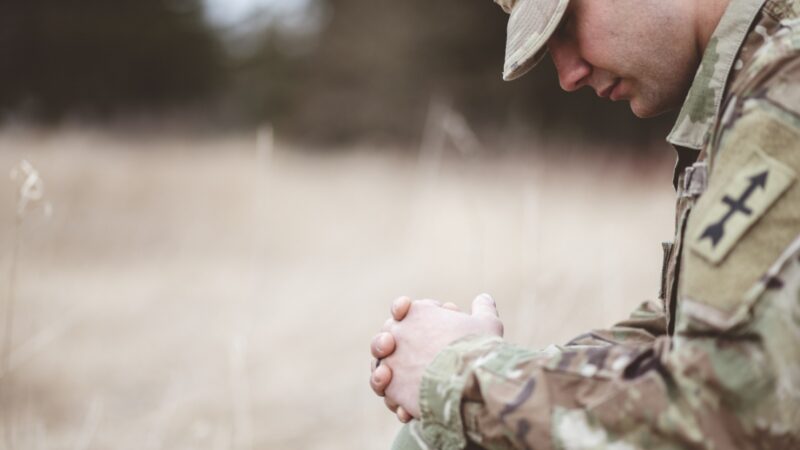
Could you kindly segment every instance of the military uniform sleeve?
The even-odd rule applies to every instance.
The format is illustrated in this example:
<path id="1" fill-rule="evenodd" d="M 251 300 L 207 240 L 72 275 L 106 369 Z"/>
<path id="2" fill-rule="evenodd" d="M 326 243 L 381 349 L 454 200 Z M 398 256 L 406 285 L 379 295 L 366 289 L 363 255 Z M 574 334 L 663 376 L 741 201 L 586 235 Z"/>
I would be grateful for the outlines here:
<path id="1" fill-rule="evenodd" d="M 420 398 L 426 418 L 417 431 L 434 448 L 450 449 L 463 448 L 467 442 L 461 413 L 462 396 L 469 381 L 466 372 L 471 361 L 485 362 L 480 357 L 487 355 L 497 355 L 495 362 L 507 360 L 506 366 L 513 372 L 527 364 L 552 367 L 556 369 L 579 368 L 583 372 L 603 369 L 609 358 L 618 356 L 615 360 L 617 366 L 628 361 L 633 350 L 637 348 L 649 348 L 659 336 L 665 336 L 667 327 L 663 301 L 645 301 L 628 318 L 607 329 L 598 329 L 578 336 L 563 346 L 551 346 L 539 351 L 533 351 L 504 343 L 501 339 L 489 337 L 473 337 L 456 342 L 440 354 L 427 370 Z M 486 443 L 477 424 L 473 424 L 473 441 Z M 474 420 L 478 417 L 479 412 L 471 402 L 469 407 L 478 415 L 466 415 Z M 536 382 L 529 378 L 530 386 L 518 386 L 524 391 L 533 387 Z"/>
<path id="2" fill-rule="evenodd" d="M 624 345 L 638 346 L 651 344 L 654 339 L 667 333 L 667 319 L 663 300 L 644 302 L 632 312 L 628 318 L 607 329 L 599 329 L 577 336 L 567 343 L 567 347 L 584 346 Z"/>
<path id="3" fill-rule="evenodd" d="M 747 96 L 736 100 L 740 106 L 735 114 L 727 118 L 715 151 L 708 189 L 691 211 L 684 234 L 674 337 L 653 334 L 638 345 L 628 345 L 607 332 L 587 336 L 586 345 L 561 346 L 553 351 L 533 352 L 495 338 L 473 337 L 452 344 L 429 366 L 422 384 L 420 434 L 433 448 L 460 449 L 472 440 L 487 449 L 640 449 L 800 448 L 800 181 L 800 136 L 798 64 L 788 60 Z"/>
<path id="4" fill-rule="evenodd" d="M 742 312 L 722 320 L 718 312 L 696 305 L 682 314 L 679 334 L 674 339 L 662 335 L 645 348 L 614 345 L 587 347 L 566 347 L 553 351 L 533 352 L 492 337 L 470 337 L 446 348 L 428 368 L 421 390 L 422 419 L 417 432 L 431 449 L 464 449 L 469 440 L 487 449 L 557 449 L 798 448 L 800 424 L 800 338 L 800 235 L 783 254 L 741 298 Z"/>
<path id="5" fill-rule="evenodd" d="M 487 449 L 716 449 L 797 448 L 800 443 L 800 349 L 798 331 L 800 312 L 800 235 L 743 296 L 750 312 L 739 321 L 700 330 L 685 326 L 676 338 L 659 337 L 644 349 L 616 345 L 587 348 L 567 348 L 551 354 L 530 351 L 490 337 L 471 337 L 450 345 L 428 368 L 421 392 L 422 419 L 417 430 L 430 449 L 464 449 L 469 440 Z M 684 320 L 709 317 L 702 314 Z"/>

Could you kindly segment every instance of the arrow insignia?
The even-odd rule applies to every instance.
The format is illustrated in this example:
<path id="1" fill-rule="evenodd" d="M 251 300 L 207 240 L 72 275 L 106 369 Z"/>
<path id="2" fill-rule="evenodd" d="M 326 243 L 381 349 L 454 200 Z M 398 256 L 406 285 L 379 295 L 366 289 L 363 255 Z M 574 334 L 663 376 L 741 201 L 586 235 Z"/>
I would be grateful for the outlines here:
<path id="1" fill-rule="evenodd" d="M 716 222 L 708 226 L 704 231 L 700 237 L 700 241 L 707 238 L 711 240 L 712 247 L 715 248 L 725 235 L 725 225 L 735 214 L 740 213 L 747 216 L 753 215 L 753 211 L 747 206 L 746 202 L 753 194 L 758 189 L 765 189 L 770 170 L 766 170 L 749 178 L 750 184 L 737 200 L 726 195 L 722 200 L 728 207 L 728 211 Z"/>

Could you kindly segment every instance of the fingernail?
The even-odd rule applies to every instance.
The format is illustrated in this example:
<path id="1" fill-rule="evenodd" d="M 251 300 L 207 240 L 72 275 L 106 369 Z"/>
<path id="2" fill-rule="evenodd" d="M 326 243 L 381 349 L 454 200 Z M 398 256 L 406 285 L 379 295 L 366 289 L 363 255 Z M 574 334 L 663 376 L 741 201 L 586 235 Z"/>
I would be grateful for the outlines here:
<path id="1" fill-rule="evenodd" d="M 480 295 L 483 299 L 483 300 L 488 302 L 492 304 L 495 304 L 495 302 L 493 298 L 490 294 L 486 293 L 484 293 Z"/>

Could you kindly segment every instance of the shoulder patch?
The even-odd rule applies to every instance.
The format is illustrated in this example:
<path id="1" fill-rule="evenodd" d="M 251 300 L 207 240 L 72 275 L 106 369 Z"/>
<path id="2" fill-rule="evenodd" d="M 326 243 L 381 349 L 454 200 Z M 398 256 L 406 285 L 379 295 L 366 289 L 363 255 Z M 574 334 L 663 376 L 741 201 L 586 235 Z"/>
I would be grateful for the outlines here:
<path id="1" fill-rule="evenodd" d="M 719 263 L 724 259 L 746 231 L 760 218 L 791 185 L 796 180 L 796 174 L 790 168 L 757 149 L 742 167 L 716 196 L 717 197 L 699 223 L 699 227 L 694 236 L 690 237 L 689 244 L 692 249 L 712 263 Z"/>
<path id="2" fill-rule="evenodd" d="M 689 216 L 685 230 L 678 291 L 679 305 L 687 299 L 719 312 L 723 318 L 747 308 L 746 293 L 800 232 L 800 182 L 796 179 L 800 173 L 800 126 L 766 100 L 758 101 L 725 130 L 711 159 L 708 189 L 698 200 Z M 676 327 L 681 326 L 682 315 L 679 306 Z"/>

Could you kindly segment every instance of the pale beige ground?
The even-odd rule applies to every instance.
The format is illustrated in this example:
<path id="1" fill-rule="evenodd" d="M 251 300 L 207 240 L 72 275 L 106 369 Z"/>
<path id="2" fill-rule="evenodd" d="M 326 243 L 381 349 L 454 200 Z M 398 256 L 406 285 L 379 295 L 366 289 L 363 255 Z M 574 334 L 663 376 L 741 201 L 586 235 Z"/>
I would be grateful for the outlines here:
<path id="1" fill-rule="evenodd" d="M 0 448 L 29 449 L 382 449 L 388 446 L 398 425 L 368 389 L 368 341 L 387 315 L 390 300 L 400 294 L 450 300 L 467 307 L 473 296 L 486 290 L 496 297 L 510 340 L 534 347 L 562 341 L 587 329 L 611 324 L 642 300 L 656 295 L 660 266 L 660 241 L 670 238 L 672 202 L 669 157 L 648 164 L 617 161 L 608 153 L 583 160 L 566 147 L 559 159 L 535 157 L 535 144 L 527 150 L 466 158 L 450 152 L 440 167 L 420 166 L 413 155 L 364 148 L 343 152 L 297 152 L 278 145 L 272 153 L 249 135 L 209 139 L 67 131 L 45 133 L 8 130 L 0 132 L 0 312 L 5 311 L 13 235 L 15 190 L 6 174 L 24 157 L 40 169 L 53 210 L 48 220 L 38 211 L 30 212 L 22 226 L 10 374 L 4 377 Z"/>

